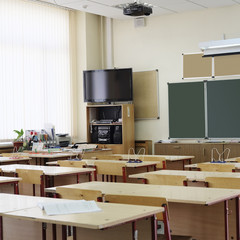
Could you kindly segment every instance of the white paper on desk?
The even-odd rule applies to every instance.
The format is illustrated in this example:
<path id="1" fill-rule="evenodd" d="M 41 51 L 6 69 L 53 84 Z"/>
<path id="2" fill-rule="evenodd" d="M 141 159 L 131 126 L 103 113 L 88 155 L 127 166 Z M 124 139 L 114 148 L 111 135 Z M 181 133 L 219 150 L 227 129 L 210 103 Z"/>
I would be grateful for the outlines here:
<path id="1" fill-rule="evenodd" d="M 95 201 L 77 200 L 68 200 L 70 201 L 52 202 L 46 202 L 38 203 L 38 206 L 43 210 L 45 210 L 46 214 L 49 215 L 53 215 L 70 214 L 79 213 L 94 212 L 101 211 L 101 210 L 97 205 Z"/>

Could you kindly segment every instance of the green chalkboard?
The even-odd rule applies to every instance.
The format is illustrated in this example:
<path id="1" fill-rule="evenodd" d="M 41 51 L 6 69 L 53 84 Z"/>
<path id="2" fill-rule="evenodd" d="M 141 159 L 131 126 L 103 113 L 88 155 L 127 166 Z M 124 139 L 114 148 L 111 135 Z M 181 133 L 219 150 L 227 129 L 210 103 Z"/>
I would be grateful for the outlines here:
<path id="1" fill-rule="evenodd" d="M 235 80 L 207 81 L 207 100 L 208 130 L 208 136 L 211 138 L 240 138 L 240 80 L 239 79 Z"/>
<path id="2" fill-rule="evenodd" d="M 187 83 L 169 83 L 168 86 L 169 108 L 169 138 L 205 138 L 205 118 L 204 95 L 204 82 L 189 82 Z"/>

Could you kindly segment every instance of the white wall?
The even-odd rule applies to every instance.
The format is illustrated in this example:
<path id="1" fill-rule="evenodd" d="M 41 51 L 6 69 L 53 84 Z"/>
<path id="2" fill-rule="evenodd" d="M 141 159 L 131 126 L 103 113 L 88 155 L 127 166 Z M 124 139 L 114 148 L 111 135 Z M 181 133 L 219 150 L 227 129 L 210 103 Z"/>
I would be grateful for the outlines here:
<path id="1" fill-rule="evenodd" d="M 199 42 L 214 40 L 219 40 L 223 39 L 223 33 L 228 38 L 240 37 L 240 6 L 229 7 L 182 13 L 163 16 L 146 18 L 146 27 L 138 28 L 134 28 L 134 23 L 133 19 L 124 21 L 118 20 L 113 20 L 113 39 L 114 67 L 132 67 L 134 71 L 138 71 L 159 69 L 159 84 L 160 106 L 160 120 L 143 120 L 135 122 L 135 138 L 139 140 L 144 139 L 149 139 L 155 141 L 168 138 L 168 93 L 167 82 L 182 82 L 182 53 L 186 53 L 201 52 L 198 46 Z"/>
<path id="2" fill-rule="evenodd" d="M 93 69 L 101 69 L 102 65 L 102 38 L 101 17 L 96 15 L 78 11 L 77 10 L 75 15 L 76 33 L 76 43 L 77 41 L 75 52 L 76 50 L 76 70 L 77 82 L 76 86 L 77 90 L 77 104 L 78 102 L 77 111 L 77 132 L 74 134 L 75 136 L 74 142 L 82 142 L 87 140 L 86 133 L 87 133 L 86 126 L 86 104 L 83 100 L 83 71 Z"/>

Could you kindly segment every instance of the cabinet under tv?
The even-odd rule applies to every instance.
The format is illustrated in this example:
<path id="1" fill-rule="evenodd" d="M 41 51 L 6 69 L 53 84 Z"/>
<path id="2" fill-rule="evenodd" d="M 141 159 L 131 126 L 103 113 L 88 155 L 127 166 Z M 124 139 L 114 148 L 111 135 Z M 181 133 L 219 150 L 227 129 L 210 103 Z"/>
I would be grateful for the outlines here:
<path id="1" fill-rule="evenodd" d="M 99 148 L 111 148 L 114 153 L 122 153 L 127 154 L 129 149 L 135 147 L 134 136 L 134 109 L 133 104 L 111 104 L 107 105 L 87 105 L 86 109 L 87 119 L 87 140 L 89 143 L 93 143 L 97 144 Z"/>

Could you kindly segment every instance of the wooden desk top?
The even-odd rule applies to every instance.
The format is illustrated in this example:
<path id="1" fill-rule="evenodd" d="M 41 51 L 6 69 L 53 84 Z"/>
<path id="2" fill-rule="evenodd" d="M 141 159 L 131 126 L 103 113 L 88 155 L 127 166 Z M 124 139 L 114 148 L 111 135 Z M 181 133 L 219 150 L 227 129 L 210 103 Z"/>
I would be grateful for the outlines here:
<path id="1" fill-rule="evenodd" d="M 195 156 L 183 156 L 167 155 L 135 155 L 131 154 L 133 155 L 123 154 L 113 154 L 116 156 L 122 156 L 127 159 L 128 159 L 129 155 L 131 159 L 132 158 L 138 158 L 138 156 L 142 156 L 141 157 L 145 156 L 149 158 L 154 157 L 161 157 L 165 158 L 166 161 L 179 161 L 191 159 L 195 158 Z"/>
<path id="2" fill-rule="evenodd" d="M 102 160 L 86 159 L 81 160 L 85 162 L 86 162 L 87 166 L 95 166 L 95 162 L 106 162 L 110 164 L 113 163 L 117 163 L 115 162 L 120 163 L 118 162 L 125 163 L 126 165 L 126 167 L 134 168 L 151 166 L 158 164 L 158 162 L 156 161 L 149 161 L 143 162 L 145 161 L 138 163 L 128 163 L 128 161 L 118 160 Z"/>
<path id="3" fill-rule="evenodd" d="M 16 169 L 26 169 L 37 170 L 41 170 L 43 171 L 45 175 L 54 176 L 67 174 L 82 173 L 86 173 L 95 171 L 95 169 L 91 168 L 81 168 L 63 167 L 46 166 L 34 165 L 29 165 L 17 164 L 13 164 L 11 165 L 2 165 L 0 168 L 1 168 L 3 172 L 10 173 L 15 173 L 16 171 Z"/>
<path id="4" fill-rule="evenodd" d="M 20 156 L 16 157 L 18 156 L 14 156 L 12 157 L 0 157 L 0 163 L 6 163 L 20 161 L 24 161 L 32 159 L 26 156 L 24 156 L 18 157 Z"/>
<path id="5" fill-rule="evenodd" d="M 26 152 L 22 153 L 22 156 L 25 156 L 35 158 L 45 158 L 50 159 L 66 157 L 74 157 L 78 155 L 78 153 L 68 152 L 63 152 L 59 153 L 53 152 L 47 153 L 49 152 L 36 152 L 38 153 L 32 152 Z"/>
<path id="6" fill-rule="evenodd" d="M 19 210 L 27 208 L 31 208 L 36 206 L 36 201 L 41 202 L 51 201 L 51 198 L 34 197 L 30 197 L 25 195 L 9 194 L 0 193 L 0 213 L 5 213 L 7 212 Z"/>
<path id="7" fill-rule="evenodd" d="M 227 165 L 232 164 L 230 165 L 235 165 L 235 169 L 240 169 L 240 163 L 232 162 L 227 162 L 225 163 L 220 163 L 223 164 Z M 197 164 L 192 164 L 186 165 L 183 167 L 188 168 L 198 168 L 198 164 L 196 163 Z M 210 162 L 205 162 L 200 164 L 211 164 L 212 165 L 213 164 L 217 164 L 217 162 L 214 163 Z"/>
<path id="8" fill-rule="evenodd" d="M 24 196 L 24 198 L 20 195 L 15 195 L 13 199 L 10 194 L 3 196 L 0 193 L 0 212 L 4 215 L 10 216 L 15 218 L 28 220 L 41 222 L 52 223 L 63 225 L 67 225 L 86 228 L 95 229 L 102 229 L 115 226 L 124 223 L 135 220 L 139 218 L 147 217 L 164 211 L 163 207 L 138 206 L 134 205 L 121 204 L 101 203 L 97 202 L 97 205 L 103 210 L 98 212 L 86 213 L 70 214 L 49 216 L 42 210 L 36 205 L 40 202 L 52 201 L 67 201 L 62 199 L 46 198 L 40 198 L 29 196 Z M 9 207 L 4 205 L 9 205 Z"/>
<path id="9" fill-rule="evenodd" d="M 126 163 L 126 167 L 133 168 L 144 167 L 157 165 L 159 163 L 155 161 L 149 161 L 138 163 L 128 163 L 127 161 L 119 160 L 102 160 L 86 159 L 82 159 L 81 161 L 85 162 L 87 166 L 92 167 L 94 167 L 96 161 L 101 162 L 106 162 L 110 164 L 113 163 L 117 162 L 121 162 Z M 48 162 L 47 165 L 54 165 L 54 166 L 58 165 L 57 161 L 52 161 L 54 162 Z M 66 161 L 68 161 L 67 159 Z"/>
<path id="10" fill-rule="evenodd" d="M 234 172 L 236 173 L 228 172 L 213 172 L 197 171 L 171 170 L 158 170 L 160 171 L 155 171 L 142 173 L 129 175 L 129 178 L 135 178 L 142 179 L 146 179 L 149 174 L 164 175 L 177 175 L 186 176 L 189 181 L 205 181 L 205 178 L 208 177 L 221 177 L 236 178 L 240 178 L 240 173 Z"/>
<path id="11" fill-rule="evenodd" d="M 0 176 L 0 184 L 7 183 L 9 183 L 19 181 L 21 180 L 21 178 L 13 177 Z"/>
<path id="12" fill-rule="evenodd" d="M 88 189 L 95 190 L 100 190 L 104 194 L 119 194 L 141 196 L 164 197 L 170 202 L 187 203 L 191 204 L 210 205 L 227 199 L 231 199 L 236 197 L 240 194 L 240 190 L 213 188 L 192 187 L 178 186 L 172 186 L 143 184 L 125 183 L 101 182 L 87 182 L 85 183 L 75 184 L 63 186 L 63 187 L 70 188 Z"/>

